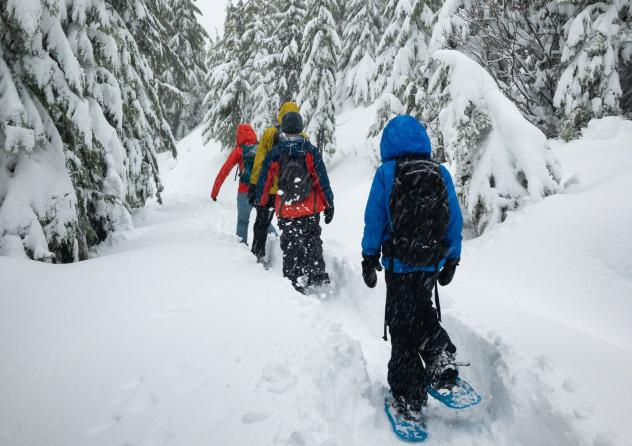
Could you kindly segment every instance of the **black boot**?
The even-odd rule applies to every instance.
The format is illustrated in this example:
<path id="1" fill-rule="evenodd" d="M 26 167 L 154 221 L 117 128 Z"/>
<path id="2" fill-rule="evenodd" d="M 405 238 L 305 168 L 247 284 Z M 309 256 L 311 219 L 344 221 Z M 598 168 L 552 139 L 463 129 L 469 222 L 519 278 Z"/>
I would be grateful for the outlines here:
<path id="1" fill-rule="evenodd" d="M 423 411 L 427 403 L 427 394 L 421 386 L 418 389 L 406 396 L 393 394 L 393 404 L 398 413 L 405 419 L 411 421 L 425 425 L 424 421 Z"/>
<path id="2" fill-rule="evenodd" d="M 426 374 L 429 386 L 435 389 L 451 389 L 456 383 L 458 376 L 458 372 L 456 364 L 455 355 L 445 350 L 433 358 L 426 366 Z"/>

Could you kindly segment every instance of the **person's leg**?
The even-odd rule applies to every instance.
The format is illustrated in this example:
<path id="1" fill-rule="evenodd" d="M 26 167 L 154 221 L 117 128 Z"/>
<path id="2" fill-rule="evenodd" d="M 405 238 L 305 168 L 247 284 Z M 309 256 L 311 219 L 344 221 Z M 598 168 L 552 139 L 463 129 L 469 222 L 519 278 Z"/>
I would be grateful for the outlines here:
<path id="1" fill-rule="evenodd" d="M 267 231 L 268 235 L 274 234 L 272 235 L 278 235 L 277 231 L 273 224 L 271 222 L 268 226 L 268 230 Z M 273 211 L 272 215 L 272 217 L 274 213 Z M 269 220 L 272 221 L 272 220 L 273 219 Z"/>
<path id="2" fill-rule="evenodd" d="M 238 210 L 237 223 L 236 234 L 240 239 L 242 243 L 247 244 L 248 238 L 248 229 L 250 216 L 252 208 L 248 201 L 248 193 L 237 193 L 237 212 Z"/>
<path id="3" fill-rule="evenodd" d="M 301 264 L 301 260 L 302 256 L 300 238 L 300 224 L 294 219 L 279 219 L 279 227 L 281 231 L 280 243 L 283 254 L 283 275 L 291 281 L 293 285 L 299 292 L 303 292 L 304 288 L 298 283 L 303 275 Z"/>
<path id="4" fill-rule="evenodd" d="M 413 287 L 409 292 L 416 293 L 418 312 L 418 318 L 420 322 L 417 336 L 421 339 L 420 353 L 426 365 L 426 372 L 429 383 L 439 385 L 453 383 L 458 375 L 458 371 L 454 365 L 456 349 L 447 332 L 442 326 L 433 303 L 433 292 L 435 280 L 435 273 L 417 272 L 412 274 L 409 286 Z"/>
<path id="5" fill-rule="evenodd" d="M 417 303 L 418 318 L 420 322 L 418 333 L 421 339 L 421 353 L 425 362 L 430 358 L 446 350 L 456 353 L 456 348 L 452 343 L 448 334 L 439 321 L 437 312 L 434 306 L 433 300 L 433 296 L 435 273 L 416 272 L 410 274 L 410 278 L 407 284 L 407 292 L 415 296 Z"/>
<path id="6" fill-rule="evenodd" d="M 265 246 L 267 235 L 265 228 L 265 224 L 267 212 L 265 208 L 260 206 L 256 206 L 256 217 L 255 222 L 253 228 L 253 239 L 251 249 L 252 253 L 259 259 L 264 257 L 265 253 Z M 263 234 L 261 230 L 262 225 L 264 229 Z"/>
<path id="7" fill-rule="evenodd" d="M 409 410 L 420 411 L 427 400 L 424 382 L 425 373 L 423 364 L 419 353 L 420 347 L 419 328 L 420 322 L 417 301 L 414 290 L 411 294 L 410 280 L 414 278 L 409 274 L 396 274 L 386 270 L 385 274 L 387 289 L 387 322 L 389 326 L 392 347 L 391 358 L 388 364 L 388 382 L 394 397 L 400 401 L 404 401 Z"/>
<path id="8" fill-rule="evenodd" d="M 257 214 L 253 230 L 252 253 L 259 259 L 265 258 L 265 253 L 268 230 L 274 215 L 274 204 L 275 196 L 270 194 L 267 206 L 263 207 L 259 206 L 256 207 Z"/>
<path id="9" fill-rule="evenodd" d="M 320 225 L 320 215 L 317 214 L 313 216 L 305 217 L 303 232 L 304 238 L 305 253 L 303 266 L 304 272 L 308 277 L 308 285 L 312 286 L 317 286 L 330 283 L 330 279 L 326 271 L 326 266 L 323 257 L 323 243 L 321 237 L 322 229 Z"/>

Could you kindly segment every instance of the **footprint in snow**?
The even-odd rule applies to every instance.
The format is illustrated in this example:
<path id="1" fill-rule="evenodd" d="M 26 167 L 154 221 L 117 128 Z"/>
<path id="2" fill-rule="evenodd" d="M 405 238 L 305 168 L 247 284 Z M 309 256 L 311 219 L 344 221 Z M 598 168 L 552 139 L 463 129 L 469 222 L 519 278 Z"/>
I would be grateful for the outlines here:
<path id="1" fill-rule="evenodd" d="M 131 415 L 135 415 L 143 413 L 148 411 L 159 402 L 158 398 L 154 395 L 146 396 L 142 395 L 138 395 L 131 398 L 126 404 L 126 413 Z"/>
<path id="2" fill-rule="evenodd" d="M 306 443 L 304 436 L 299 432 L 298 431 L 294 431 L 290 436 L 287 443 L 288 446 L 304 446 Z"/>
<path id="3" fill-rule="evenodd" d="M 121 383 L 120 385 L 120 389 L 124 391 L 129 391 L 133 390 L 137 388 L 143 384 L 145 380 L 143 376 L 141 376 L 136 378 L 132 378 L 127 381 Z"/>
<path id="4" fill-rule="evenodd" d="M 251 424 L 267 420 L 268 419 L 272 416 L 272 413 L 266 412 L 249 412 L 243 415 L 241 422 L 245 424 Z"/>
<path id="5" fill-rule="evenodd" d="M 262 377 L 263 384 L 268 392 L 278 394 L 283 393 L 296 384 L 297 379 L 290 369 L 278 363 L 270 363 L 264 367 Z"/>
<path id="6" fill-rule="evenodd" d="M 87 428 L 86 432 L 87 436 L 91 437 L 99 435 L 111 429 L 118 423 L 122 420 L 122 416 L 116 415 L 110 419 L 106 421 L 102 421 L 98 423 Z"/>

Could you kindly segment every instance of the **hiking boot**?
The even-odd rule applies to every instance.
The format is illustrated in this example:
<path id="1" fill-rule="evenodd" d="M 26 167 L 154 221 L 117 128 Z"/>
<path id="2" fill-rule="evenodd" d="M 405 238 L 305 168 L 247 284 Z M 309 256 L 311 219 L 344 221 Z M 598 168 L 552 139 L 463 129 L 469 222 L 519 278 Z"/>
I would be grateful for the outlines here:
<path id="1" fill-rule="evenodd" d="M 423 409 L 427 402 L 427 394 L 424 392 L 416 397 L 406 397 L 399 395 L 393 395 L 393 406 L 401 417 L 412 422 L 424 424 Z"/>
<path id="2" fill-rule="evenodd" d="M 431 361 L 427 364 L 426 371 L 426 375 L 430 386 L 435 389 L 450 389 L 456 385 L 458 374 L 457 365 L 454 354 L 444 350 Z"/>

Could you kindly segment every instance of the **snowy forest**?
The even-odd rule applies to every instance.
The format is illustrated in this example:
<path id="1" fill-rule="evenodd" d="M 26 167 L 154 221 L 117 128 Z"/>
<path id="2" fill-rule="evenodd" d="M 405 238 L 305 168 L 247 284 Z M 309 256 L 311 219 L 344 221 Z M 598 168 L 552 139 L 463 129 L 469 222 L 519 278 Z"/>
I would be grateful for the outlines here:
<path id="1" fill-rule="evenodd" d="M 176 152 L 175 142 L 198 124 L 204 114 L 201 101 L 206 91 L 204 57 L 208 36 L 197 20 L 198 10 L 193 0 L 104 1 L 94 0 L 1 0 L 0 10 L 0 254 L 30 257 L 34 259 L 62 263 L 84 260 L 90 257 L 90 249 L 105 240 L 111 232 L 131 227 L 130 209 L 141 207 L 152 197 L 160 197 L 162 187 L 155 154 L 166 151 Z"/>
<path id="2" fill-rule="evenodd" d="M 161 195 L 162 186 L 155 153 L 176 151 L 175 142 L 203 122 L 206 140 L 215 139 L 228 149 L 238 124 L 250 121 L 258 132 L 274 121 L 280 103 L 294 99 L 300 104 L 314 142 L 332 158 L 339 148 L 336 139 L 337 114 L 350 108 L 378 104 L 368 140 L 379 135 L 386 122 L 395 114 L 412 114 L 429 126 L 438 161 L 449 161 L 457 171 L 457 187 L 470 224 L 478 233 L 516 207 L 524 196 L 543 197 L 559 190 L 559 174 L 554 157 L 548 151 L 546 138 L 576 139 L 591 119 L 612 115 L 629 116 L 632 111 L 632 16 L 630 0 L 597 1 L 403 0 L 256 0 L 228 2 L 223 34 L 210 37 L 197 20 L 200 12 L 193 0 L 137 0 L 107 1 L 3 0 L 1 5 L 0 114 L 0 253 L 56 262 L 71 262 L 89 258 L 91 248 L 106 240 L 113 231 L 131 226 L 130 211 Z M 519 134 L 503 137 L 504 125 L 519 127 Z"/>
<path id="3" fill-rule="evenodd" d="M 632 427 L 626 403 L 632 395 L 632 229 L 632 0 L 0 0 L 0 446 L 135 445 L 400 446 L 413 437 L 432 446 L 630 446 Z M 420 229 L 432 229 L 432 240 L 419 240 Z M 395 226 L 413 231 L 408 243 Z"/>

